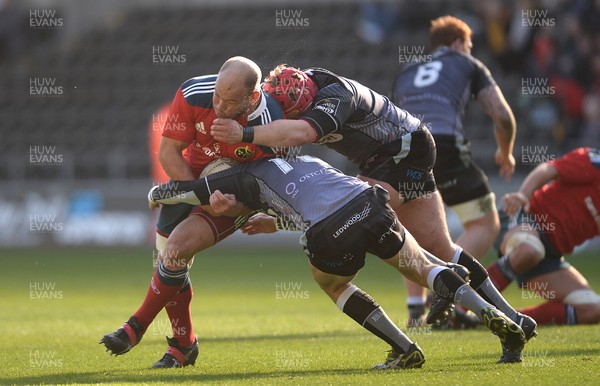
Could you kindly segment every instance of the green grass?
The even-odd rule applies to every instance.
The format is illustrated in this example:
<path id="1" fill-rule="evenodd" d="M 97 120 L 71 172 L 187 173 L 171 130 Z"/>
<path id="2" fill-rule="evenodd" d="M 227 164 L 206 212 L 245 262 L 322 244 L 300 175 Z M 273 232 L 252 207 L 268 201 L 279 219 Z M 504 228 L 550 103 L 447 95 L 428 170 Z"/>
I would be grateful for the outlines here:
<path id="1" fill-rule="evenodd" d="M 165 334 L 170 334 L 165 314 L 161 313 L 140 344 L 127 355 L 116 357 L 108 355 L 98 343 L 102 335 L 119 327 L 142 302 L 152 273 L 150 249 L 58 249 L 54 250 L 6 250 L 2 252 L 0 291 L 0 384 L 78 383 L 147 384 L 333 384 L 478 384 L 600 384 L 600 328 L 596 326 L 552 327 L 540 328 L 540 336 L 526 346 L 524 364 L 496 365 L 500 350 L 499 340 L 483 329 L 464 331 L 434 331 L 424 328 L 409 334 L 425 350 L 427 362 L 422 369 L 397 372 L 375 372 L 368 369 L 385 358 L 387 346 L 340 312 L 311 280 L 304 255 L 298 250 L 274 252 L 220 250 L 202 254 L 192 269 L 195 296 L 192 304 L 195 332 L 199 336 L 201 353 L 197 364 L 183 369 L 152 370 L 148 367 L 163 354 L 166 348 Z M 355 283 L 372 295 L 401 326 L 405 317 L 405 292 L 401 276 L 372 256 L 369 260 Z M 570 260 L 585 274 L 596 289 L 600 289 L 600 262 L 590 254 Z M 276 285 L 296 285 L 297 299 L 277 299 Z M 513 284 L 505 294 L 516 307 L 530 304 Z M 46 287 L 44 299 L 31 299 L 30 285 Z"/>

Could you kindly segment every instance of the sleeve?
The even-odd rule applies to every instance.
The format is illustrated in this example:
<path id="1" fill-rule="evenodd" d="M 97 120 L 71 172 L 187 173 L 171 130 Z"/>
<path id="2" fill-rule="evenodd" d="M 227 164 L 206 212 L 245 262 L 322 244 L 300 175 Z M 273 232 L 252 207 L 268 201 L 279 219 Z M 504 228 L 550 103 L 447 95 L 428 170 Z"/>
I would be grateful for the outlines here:
<path id="1" fill-rule="evenodd" d="M 152 189 L 149 196 L 150 201 L 163 204 L 170 204 L 185 203 L 193 205 L 208 205 L 210 197 L 214 191 L 218 190 L 222 192 L 235 195 L 237 200 L 241 202 L 247 207 L 251 209 L 261 209 L 260 200 L 260 187 L 255 177 L 246 172 L 246 165 L 241 165 L 192 181 L 172 181 L 166 184 L 161 185 Z"/>
<path id="2" fill-rule="evenodd" d="M 496 86 L 496 83 L 488 68 L 481 62 L 473 57 L 473 62 L 474 67 L 471 78 L 471 92 L 473 96 L 477 97 L 477 96 L 481 90 L 489 86 Z"/>
<path id="3" fill-rule="evenodd" d="M 339 129 L 353 113 L 355 109 L 353 106 L 353 95 L 351 91 L 337 83 L 328 86 L 320 90 L 315 97 L 312 109 L 301 118 L 306 121 L 314 128 L 319 139 Z"/>
<path id="4" fill-rule="evenodd" d="M 164 127 L 162 136 L 186 143 L 192 143 L 195 137 L 194 117 L 191 106 L 187 102 L 184 97 L 181 88 L 179 88 L 171 105 Z"/>
<path id="5" fill-rule="evenodd" d="M 557 170 L 561 182 L 573 184 L 580 184 L 589 183 L 595 180 L 600 170 L 592 164 L 591 155 L 592 149 L 588 148 L 578 148 L 566 154 L 562 157 L 548 163 Z"/>

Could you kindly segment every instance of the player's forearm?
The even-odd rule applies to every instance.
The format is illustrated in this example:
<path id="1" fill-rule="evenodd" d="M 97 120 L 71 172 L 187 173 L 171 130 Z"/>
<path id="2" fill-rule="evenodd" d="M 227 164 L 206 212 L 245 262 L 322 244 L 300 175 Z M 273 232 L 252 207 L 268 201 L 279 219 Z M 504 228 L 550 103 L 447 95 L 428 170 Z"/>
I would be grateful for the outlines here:
<path id="1" fill-rule="evenodd" d="M 164 154 L 159 153 L 159 159 L 167 175 L 173 180 L 193 180 L 194 178 L 193 172 L 181 153 L 177 152 L 168 152 Z"/>
<path id="2" fill-rule="evenodd" d="M 502 109 L 494 119 L 494 131 L 498 147 L 504 155 L 513 154 L 516 132 L 516 122 L 511 110 L 507 107 Z"/>
<path id="3" fill-rule="evenodd" d="M 542 187 L 547 183 L 558 177 L 558 172 L 554 167 L 547 163 L 542 163 L 535 168 L 525 179 L 519 189 L 519 193 L 521 193 L 529 199 L 533 194 L 533 192 Z"/>
<path id="4" fill-rule="evenodd" d="M 254 129 L 254 138 L 253 143 L 261 145 L 274 147 L 281 146 L 295 146 L 314 142 L 317 138 L 315 131 L 309 123 L 303 120 L 292 120 L 285 119 L 274 121 L 265 125 L 256 126 Z"/>

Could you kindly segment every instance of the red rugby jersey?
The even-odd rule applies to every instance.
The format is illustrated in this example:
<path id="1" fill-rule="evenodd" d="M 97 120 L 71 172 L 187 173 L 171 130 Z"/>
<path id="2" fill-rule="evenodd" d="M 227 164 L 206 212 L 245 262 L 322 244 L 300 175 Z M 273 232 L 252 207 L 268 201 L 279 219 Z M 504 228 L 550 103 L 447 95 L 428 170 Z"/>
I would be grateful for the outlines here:
<path id="1" fill-rule="evenodd" d="M 221 157 L 230 158 L 242 163 L 252 161 L 264 157 L 274 155 L 275 151 L 269 147 L 246 143 L 242 143 L 230 145 L 216 140 L 210 135 L 210 128 L 213 122 L 217 117 L 213 108 L 213 97 L 217 75 L 207 75 L 189 79 L 179 88 L 172 103 L 162 136 L 190 144 L 183 152 L 184 157 L 192 169 L 196 177 L 206 165 L 215 159 Z M 263 125 L 277 119 L 283 119 L 284 115 L 278 102 L 268 95 L 261 91 L 261 102 L 257 109 L 248 116 L 237 120 L 242 126 Z"/>
<path id="2" fill-rule="evenodd" d="M 542 220 L 547 225 L 545 229 L 552 244 L 562 253 L 570 253 L 578 245 L 591 238 L 600 234 L 600 150 L 591 148 L 578 148 L 549 163 L 558 171 L 558 179 L 535 191 L 530 201 L 531 206 L 530 213 L 534 215 L 535 221 Z"/>

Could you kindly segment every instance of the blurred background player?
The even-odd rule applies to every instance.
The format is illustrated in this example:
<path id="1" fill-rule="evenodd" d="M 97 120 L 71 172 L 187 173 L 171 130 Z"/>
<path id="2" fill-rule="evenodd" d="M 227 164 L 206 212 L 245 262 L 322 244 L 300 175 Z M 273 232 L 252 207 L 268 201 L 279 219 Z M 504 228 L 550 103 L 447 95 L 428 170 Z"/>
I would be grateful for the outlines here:
<path id="1" fill-rule="evenodd" d="M 276 216 L 292 220 L 304 232 L 300 241 L 309 259 L 312 274 L 315 280 L 343 312 L 369 331 L 392 346 L 387 361 L 373 368 L 380 369 L 399 369 L 421 367 L 425 360 L 423 353 L 390 319 L 382 308 L 367 294 L 350 282 L 364 265 L 367 252 L 374 254 L 408 277 L 433 290 L 440 296 L 464 305 L 475 312 L 489 329 L 516 354 L 520 353 L 526 340 L 522 329 L 505 315 L 484 300 L 456 273 L 451 270 L 446 263 L 426 253 L 403 227 L 388 204 L 390 194 L 378 185 L 372 186 L 356 178 L 345 175 L 319 159 L 309 156 L 264 159 L 193 181 L 179 181 L 153 188 L 149 195 L 150 201 L 168 204 L 183 202 L 198 205 L 210 204 L 216 209 L 240 209 L 240 203 L 251 209 L 275 212 Z M 275 218 L 265 215 L 272 225 L 271 231 L 275 230 Z M 465 274 L 464 267 L 451 265 Z"/>
<path id="2" fill-rule="evenodd" d="M 497 146 L 495 161 L 500 167 L 500 174 L 509 181 L 515 167 L 513 153 L 516 131 L 515 119 L 509 106 L 487 67 L 471 55 L 472 44 L 470 27 L 461 20 L 452 16 L 443 16 L 431 21 L 429 35 L 430 61 L 409 63 L 395 81 L 391 100 L 398 106 L 419 117 L 427 126 L 435 140 L 437 152 L 434 174 L 437 187 L 445 204 L 456 213 L 465 230 L 455 242 L 478 259 L 482 259 L 493 244 L 500 229 L 494 194 L 483 171 L 476 165 L 471 156 L 470 143 L 466 138 L 463 121 L 466 107 L 472 98 L 476 98 L 487 115 L 492 118 Z M 423 318 L 425 310 L 425 296 L 423 287 L 407 282 L 409 315 L 412 320 Z"/>
<path id="3" fill-rule="evenodd" d="M 226 144 L 218 142 L 207 131 L 215 118 L 222 117 L 234 119 L 242 124 L 262 124 L 284 116 L 278 103 L 260 89 L 261 71 L 255 63 L 245 57 L 233 57 L 225 62 L 217 75 L 199 76 L 186 81 L 177 91 L 166 120 L 158 156 L 165 171 L 172 180 L 189 180 L 197 178 L 205 166 L 216 158 L 223 157 L 230 158 L 242 163 L 272 155 L 272 150 L 249 144 Z M 193 293 L 188 270 L 194 255 L 231 235 L 236 230 L 236 217 L 215 216 L 205 209 L 182 204 L 162 208 L 157 227 L 157 248 L 160 261 L 142 305 L 121 328 L 110 334 L 105 335 L 101 341 L 112 354 L 119 355 L 127 352 L 140 341 L 147 328 L 161 310 L 165 308 L 172 326 L 174 338 L 167 338 L 169 346 L 166 354 L 152 367 L 178 367 L 193 364 L 198 356 L 198 344 L 193 332 L 190 305 Z"/>
<path id="4" fill-rule="evenodd" d="M 391 195 L 390 204 L 400 220 L 424 249 L 443 260 L 465 266 L 470 272 L 471 285 L 483 297 L 525 328 L 528 338 L 535 335 L 535 322 L 530 318 L 517 313 L 491 283 L 484 268 L 474 257 L 452 242 L 447 227 L 443 203 L 436 187 L 433 171 L 436 156 L 434 139 L 422 122 L 406 111 L 392 104 L 388 98 L 353 80 L 339 76 L 325 69 L 310 68 L 303 71 L 283 64 L 276 67 L 266 79 L 263 88 L 280 102 L 288 119 L 274 121 L 266 125 L 244 127 L 237 122 L 225 119 L 217 119 L 211 128 L 211 133 L 218 139 L 228 143 L 243 142 L 256 143 L 268 146 L 292 146 L 310 143 L 322 144 L 337 151 L 359 166 L 359 178 L 370 183 L 382 185 Z M 435 321 L 442 317 L 451 305 L 439 298 L 432 307 L 430 318 Z"/>
<path id="5" fill-rule="evenodd" d="M 503 289 L 516 278 L 523 288 L 537 293 L 548 301 L 542 305 L 524 308 L 522 312 L 533 317 L 541 324 L 591 324 L 600 322 L 600 298 L 581 274 L 563 259 L 563 255 L 571 253 L 576 246 L 600 234 L 600 150 L 591 148 L 579 148 L 556 160 L 538 165 L 525 179 L 518 192 L 506 194 L 503 198 L 504 210 L 502 235 L 498 238 L 500 259 L 487 268 L 496 288 Z"/>

